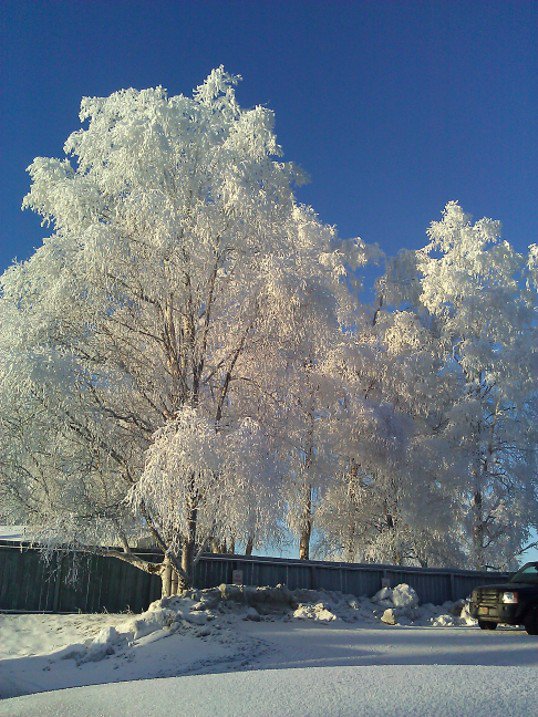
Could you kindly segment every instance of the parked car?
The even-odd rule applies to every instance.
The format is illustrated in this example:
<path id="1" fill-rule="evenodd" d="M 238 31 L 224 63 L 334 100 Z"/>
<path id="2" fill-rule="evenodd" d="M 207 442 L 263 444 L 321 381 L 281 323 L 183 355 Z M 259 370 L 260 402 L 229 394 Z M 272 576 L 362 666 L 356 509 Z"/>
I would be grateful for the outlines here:
<path id="1" fill-rule="evenodd" d="M 477 619 L 480 629 L 493 630 L 501 623 L 512 625 L 523 625 L 529 635 L 538 635 L 538 562 L 529 562 L 524 565 L 505 583 L 479 586 L 472 591 L 470 609 L 470 614 Z"/>

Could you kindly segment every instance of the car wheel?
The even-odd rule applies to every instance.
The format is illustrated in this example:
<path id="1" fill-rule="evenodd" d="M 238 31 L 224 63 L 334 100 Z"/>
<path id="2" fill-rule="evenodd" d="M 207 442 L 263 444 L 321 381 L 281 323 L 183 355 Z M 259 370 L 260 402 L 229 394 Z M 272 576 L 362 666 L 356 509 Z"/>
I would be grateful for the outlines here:
<path id="1" fill-rule="evenodd" d="M 478 626 L 483 630 L 495 630 L 497 627 L 497 623 L 488 621 L 478 620 Z"/>
<path id="2" fill-rule="evenodd" d="M 526 632 L 530 635 L 538 635 L 538 606 L 533 606 L 528 611 L 525 616 L 524 625 Z"/>

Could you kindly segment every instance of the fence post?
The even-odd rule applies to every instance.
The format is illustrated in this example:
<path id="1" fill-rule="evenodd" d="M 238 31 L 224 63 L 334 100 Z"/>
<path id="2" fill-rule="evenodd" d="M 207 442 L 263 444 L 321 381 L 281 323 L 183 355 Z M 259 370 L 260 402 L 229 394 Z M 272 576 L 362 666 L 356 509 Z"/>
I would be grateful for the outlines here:
<path id="1" fill-rule="evenodd" d="M 453 572 L 451 572 L 450 575 L 450 589 L 451 601 L 454 602 L 455 600 L 455 577 Z"/>

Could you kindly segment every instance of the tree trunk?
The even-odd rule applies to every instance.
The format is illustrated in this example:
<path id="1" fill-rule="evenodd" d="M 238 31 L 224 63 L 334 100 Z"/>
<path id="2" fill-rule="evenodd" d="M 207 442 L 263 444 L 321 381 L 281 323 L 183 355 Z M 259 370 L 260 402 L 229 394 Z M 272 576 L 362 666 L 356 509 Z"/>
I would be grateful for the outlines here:
<path id="1" fill-rule="evenodd" d="M 356 530 L 354 522 L 350 521 L 348 528 L 348 536 L 346 548 L 345 553 L 345 560 L 350 563 L 354 562 L 356 553 L 355 546 L 355 534 Z"/>
<path id="2" fill-rule="evenodd" d="M 395 565 L 403 565 L 403 557 L 398 542 L 398 538 L 396 526 L 394 518 L 391 513 L 387 513 L 385 516 L 386 525 L 391 535 L 391 543 L 392 563 Z"/>
<path id="3" fill-rule="evenodd" d="M 166 557 L 164 558 L 160 574 L 162 586 L 161 597 L 171 597 L 179 594 L 189 587 L 191 587 L 191 581 L 190 576 L 188 581 L 174 568 L 173 561 Z"/>
<path id="4" fill-rule="evenodd" d="M 197 525 L 197 494 L 195 480 L 195 474 L 192 472 L 187 499 L 187 514 L 188 518 L 187 525 L 187 534 L 183 540 L 182 544 L 181 561 L 181 569 L 184 575 L 180 577 L 178 588 L 181 591 L 193 585 L 193 574 L 194 562 L 196 551 Z"/>
<path id="5" fill-rule="evenodd" d="M 314 450 L 314 404 L 315 400 L 314 391 L 311 387 L 310 404 L 308 415 L 309 419 L 309 427 L 307 439 L 307 446 L 306 455 L 303 468 L 303 481 L 301 488 L 303 505 L 300 526 L 300 533 L 299 556 L 300 560 L 309 560 L 310 550 L 310 542 L 313 522 L 312 509 L 312 486 L 309 482 L 310 478 L 310 472 Z M 304 363 L 306 369 L 314 364 L 310 358 Z"/>
<path id="6" fill-rule="evenodd" d="M 310 484 L 305 487 L 305 503 L 303 513 L 302 527 L 300 535 L 299 556 L 300 560 L 309 560 L 309 552 L 312 527 L 312 490 Z"/>
<path id="7" fill-rule="evenodd" d="M 311 528 L 309 527 L 302 530 L 300 537 L 299 556 L 300 560 L 309 560 L 309 551 L 311 532 Z"/>
<path id="8" fill-rule="evenodd" d="M 181 567 L 186 577 L 187 582 L 181 580 L 181 589 L 192 586 L 193 574 L 193 566 L 195 551 L 195 541 L 187 539 L 183 540 L 181 558 Z"/>
<path id="9" fill-rule="evenodd" d="M 180 587 L 180 583 L 178 574 L 176 570 L 172 569 L 171 582 L 171 595 L 177 595 L 179 591 L 180 592 L 181 592 Z"/>
<path id="10" fill-rule="evenodd" d="M 355 460 L 351 459 L 348 477 L 348 500 L 350 508 L 350 512 L 348 515 L 347 538 L 345 548 L 345 560 L 350 563 L 355 561 L 356 553 L 356 524 L 357 502 L 357 496 L 356 487 L 358 483 L 358 466 Z"/>
<path id="11" fill-rule="evenodd" d="M 229 545 L 228 552 L 231 554 L 235 554 L 235 538 L 232 538 Z"/>
<path id="12" fill-rule="evenodd" d="M 162 598 L 169 597 L 174 594 L 172 591 L 172 576 L 173 570 L 172 565 L 169 559 L 165 557 L 160 575 L 162 584 L 161 595 Z"/>
<path id="13" fill-rule="evenodd" d="M 252 553 L 254 545 L 254 540 L 253 536 L 249 536 L 247 540 L 245 551 L 245 555 L 248 556 L 252 555 Z"/>
<path id="14" fill-rule="evenodd" d="M 484 532 L 483 507 L 482 493 L 478 490 L 476 490 L 473 497 L 473 524 L 472 528 L 473 554 L 473 562 L 475 570 L 485 570 Z"/>

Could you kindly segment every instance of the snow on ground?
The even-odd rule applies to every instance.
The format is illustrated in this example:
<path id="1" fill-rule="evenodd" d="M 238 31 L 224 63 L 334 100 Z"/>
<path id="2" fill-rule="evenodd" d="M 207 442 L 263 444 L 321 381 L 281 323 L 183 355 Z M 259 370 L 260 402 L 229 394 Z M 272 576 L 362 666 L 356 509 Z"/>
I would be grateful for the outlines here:
<path id="1" fill-rule="evenodd" d="M 48 655 L 67 645 L 84 641 L 95 636 L 97 632 L 103 628 L 117 623 L 119 616 L 108 614 L 84 614 L 50 615 L 37 613 L 33 614 L 0 615 L 0 660 L 39 655 Z"/>
<path id="2" fill-rule="evenodd" d="M 147 612 L 137 615 L 0 615 L 0 698 L 75 686 L 142 679 L 228 669 L 244 665 L 263 649 L 261 641 L 255 637 L 232 630 L 234 620 L 211 625 L 208 620 L 189 613 L 190 601 L 171 601 L 188 604 L 171 608 L 159 601 L 152 604 Z"/>
<path id="3" fill-rule="evenodd" d="M 104 685 L 41 694 L 0 702 L 0 716 L 5 717 L 134 717 L 163 716 L 216 717 L 371 717 L 516 717 L 527 717 L 536 713 L 536 668 L 463 667 L 459 666 L 400 666 L 384 665 L 364 667 L 329 667 L 236 672 L 232 674 L 216 674 Z"/>
<path id="4" fill-rule="evenodd" d="M 285 588 L 246 588 L 222 585 L 220 589 L 193 591 L 186 597 L 157 601 L 142 615 L 0 615 L 0 697 L 0 715 L 68 716 L 135 714 L 170 715 L 167 705 L 181 701 L 189 715 L 275 715 L 389 714 L 530 715 L 527 702 L 538 700 L 535 675 L 538 664 L 538 642 L 520 630 L 506 628 L 484 633 L 471 624 L 463 603 L 418 607 L 418 597 L 408 585 L 382 591 L 371 599 L 305 590 L 291 592 Z M 252 709 L 252 696 L 263 695 L 262 709 Z M 92 687 L 33 695 L 29 694 L 87 685 Z M 505 698 L 511 709 L 501 709 Z M 218 709 L 213 701 L 218 692 Z"/>

